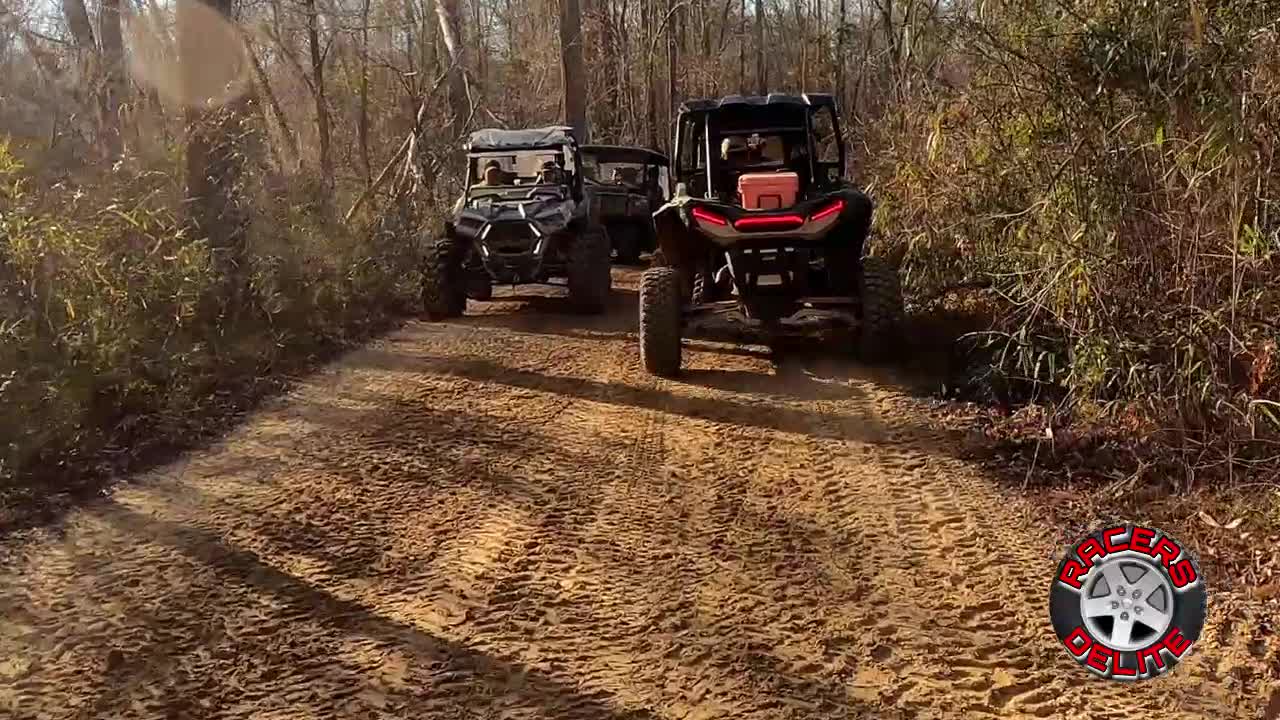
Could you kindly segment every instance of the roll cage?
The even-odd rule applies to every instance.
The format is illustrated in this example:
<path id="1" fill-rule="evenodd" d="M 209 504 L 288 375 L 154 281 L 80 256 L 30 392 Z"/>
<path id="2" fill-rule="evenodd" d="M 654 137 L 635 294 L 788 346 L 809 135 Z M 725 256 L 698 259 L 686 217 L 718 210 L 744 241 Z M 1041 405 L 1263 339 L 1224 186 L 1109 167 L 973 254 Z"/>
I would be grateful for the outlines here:
<path id="1" fill-rule="evenodd" d="M 465 184 L 467 197 L 472 194 L 480 170 L 478 161 L 491 157 L 512 156 L 530 153 L 545 153 L 557 155 L 562 161 L 560 165 L 568 176 L 567 185 L 574 200 L 581 201 L 583 188 L 581 149 L 570 126 L 548 126 L 521 130 L 485 129 L 473 132 L 464 146 L 468 156 Z M 486 191 L 481 185 L 480 192 L 486 194 L 498 193 L 503 195 L 505 190 L 540 187 L 536 185 L 513 185 L 509 186 L 498 186 Z"/>
<path id="2" fill-rule="evenodd" d="M 771 94 L 764 96 L 731 96 L 716 100 L 693 100 L 684 102 L 679 109 L 672 162 L 674 182 L 684 184 L 686 192 L 693 197 L 730 203 L 736 190 L 734 175 L 743 171 L 789 169 L 799 174 L 802 197 L 813 191 L 829 191 L 841 185 L 846 156 L 835 99 L 827 94 L 782 95 Z M 772 162 L 755 167 L 747 166 L 726 167 L 721 157 L 721 143 L 727 139 L 740 139 L 753 135 L 772 140 L 782 148 L 782 163 Z"/>

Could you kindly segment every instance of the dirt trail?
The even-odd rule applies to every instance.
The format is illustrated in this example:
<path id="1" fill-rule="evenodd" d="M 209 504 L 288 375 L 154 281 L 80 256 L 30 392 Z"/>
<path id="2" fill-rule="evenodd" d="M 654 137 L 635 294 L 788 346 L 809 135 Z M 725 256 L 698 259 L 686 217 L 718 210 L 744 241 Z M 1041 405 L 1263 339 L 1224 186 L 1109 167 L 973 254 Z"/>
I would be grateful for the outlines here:
<path id="1" fill-rule="evenodd" d="M 10 717 L 782 718 L 915 717 L 1258 717 L 1266 694 L 1222 679 L 1233 642 L 1211 620 L 1203 641 L 1173 675 L 1134 688 L 1093 681 L 1056 647 L 1045 609 L 1052 539 L 988 481 L 953 456 L 901 393 L 840 358 L 773 362 L 747 349 L 693 343 L 681 381 L 659 381 L 640 372 L 634 338 L 634 273 L 618 272 L 623 285 L 609 316 L 588 319 L 562 314 L 551 299 L 499 303 L 450 324 L 415 323 L 310 378 L 215 447 L 138 479 L 101 503 L 70 516 L 62 533 L 21 547 L 0 576 L 0 713 Z"/>

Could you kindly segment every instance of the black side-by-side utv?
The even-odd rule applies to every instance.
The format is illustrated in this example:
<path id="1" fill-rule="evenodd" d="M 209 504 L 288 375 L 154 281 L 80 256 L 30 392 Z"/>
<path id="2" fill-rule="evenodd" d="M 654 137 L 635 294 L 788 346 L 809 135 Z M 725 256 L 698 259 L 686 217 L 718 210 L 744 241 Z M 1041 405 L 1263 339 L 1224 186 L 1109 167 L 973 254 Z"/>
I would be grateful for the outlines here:
<path id="1" fill-rule="evenodd" d="M 725 336 L 736 341 L 840 328 L 855 328 L 861 354 L 868 358 L 882 358 L 891 350 L 903 319 L 903 301 L 897 271 L 880 259 L 862 256 L 874 206 L 870 198 L 844 180 L 845 152 L 835 100 L 827 94 L 772 95 L 688 101 L 679 109 L 673 162 L 676 187 L 672 199 L 654 214 L 659 248 L 655 265 L 643 274 L 640 291 L 640 349 L 644 367 L 653 374 L 674 375 L 680 370 L 683 335 Z"/>
<path id="2" fill-rule="evenodd" d="M 465 192 L 455 206 L 442 234 L 424 249 L 420 289 L 426 315 L 433 320 L 462 315 L 467 299 L 490 300 L 493 284 L 549 283 L 553 277 L 566 277 L 571 303 L 583 312 L 602 312 L 611 289 L 610 247 L 604 230 L 593 215 L 584 193 L 580 150 L 570 127 L 554 126 L 521 130 L 486 129 L 472 133 L 466 145 L 468 160 Z"/>
<path id="3" fill-rule="evenodd" d="M 665 155 L 646 148 L 612 145 L 584 145 L 581 149 L 584 166 L 584 187 L 592 203 L 592 213 L 604 226 L 609 236 L 617 263 L 635 265 L 642 253 L 656 250 L 656 237 L 653 225 L 653 214 L 668 200 L 667 175 L 669 160 Z"/>

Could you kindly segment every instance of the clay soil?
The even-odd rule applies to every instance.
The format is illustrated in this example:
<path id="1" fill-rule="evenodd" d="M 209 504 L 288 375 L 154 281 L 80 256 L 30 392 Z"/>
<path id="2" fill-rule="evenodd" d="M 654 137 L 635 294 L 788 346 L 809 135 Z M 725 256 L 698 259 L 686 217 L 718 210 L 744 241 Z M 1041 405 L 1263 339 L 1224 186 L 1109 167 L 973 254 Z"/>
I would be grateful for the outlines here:
<path id="1" fill-rule="evenodd" d="M 635 347 L 635 271 L 618 270 L 614 304 L 604 317 L 570 315 L 555 291 L 471 306 L 466 317 L 445 323 L 413 322 L 305 379 L 213 446 L 124 482 L 111 496 L 69 513 L 57 526 L 23 539 L 9 538 L 0 571 L 0 715 L 16 718 L 912 718 L 1259 718 L 1276 709 L 1274 640 L 1222 610 L 1230 604 L 1212 594 L 1206 632 L 1184 664 L 1169 676 L 1130 687 L 1091 678 L 1058 647 L 1047 617 L 1047 596 L 1060 536 L 1027 500 L 963 458 L 900 379 L 830 352 L 774 357 L 762 348 L 688 341 L 683 377 L 661 381 L 642 372 Z"/>

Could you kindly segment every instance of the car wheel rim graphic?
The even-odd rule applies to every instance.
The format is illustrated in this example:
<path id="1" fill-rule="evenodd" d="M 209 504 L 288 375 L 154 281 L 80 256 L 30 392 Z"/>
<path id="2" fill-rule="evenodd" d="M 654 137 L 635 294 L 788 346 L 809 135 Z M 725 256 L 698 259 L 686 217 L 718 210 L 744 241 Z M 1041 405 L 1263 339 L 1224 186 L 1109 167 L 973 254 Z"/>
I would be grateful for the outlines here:
<path id="1" fill-rule="evenodd" d="M 1207 608 L 1207 589 L 1195 553 L 1161 530 L 1130 524 L 1119 524 L 1089 532 L 1071 546 L 1060 560 L 1049 594 L 1049 618 L 1057 638 L 1075 662 L 1095 675 L 1123 682 L 1140 681 L 1164 675 L 1182 661 L 1203 632 Z"/>
<path id="2" fill-rule="evenodd" d="M 1080 594 L 1080 610 L 1086 627 L 1092 636 L 1117 651 L 1135 651 L 1150 645 L 1159 639 L 1172 622 L 1174 599 L 1172 585 L 1164 574 L 1152 564 L 1135 558 L 1121 558 L 1100 563 Z"/>

